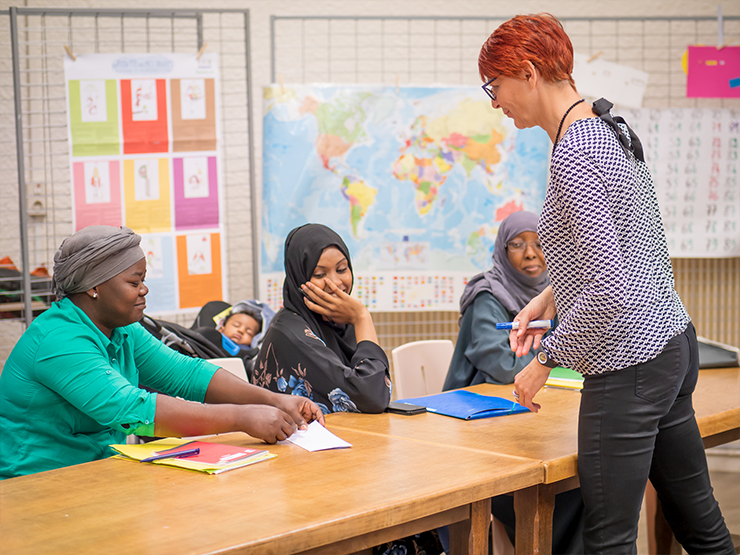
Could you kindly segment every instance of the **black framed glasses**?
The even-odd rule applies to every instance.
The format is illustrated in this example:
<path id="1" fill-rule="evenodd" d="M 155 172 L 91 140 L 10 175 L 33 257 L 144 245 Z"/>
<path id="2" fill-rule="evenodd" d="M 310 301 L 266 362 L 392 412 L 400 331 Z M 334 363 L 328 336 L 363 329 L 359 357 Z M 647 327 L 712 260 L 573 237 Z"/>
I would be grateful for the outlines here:
<path id="1" fill-rule="evenodd" d="M 496 100 L 496 94 L 491 84 L 502 75 L 499 74 L 482 85 L 482 88 L 491 99 L 495 102 Z"/>
<path id="2" fill-rule="evenodd" d="M 520 241 L 511 241 L 505 245 L 508 251 L 515 252 L 522 252 L 526 250 L 528 246 L 532 247 L 536 252 L 542 252 L 542 247 L 539 241 L 532 242 Z"/>

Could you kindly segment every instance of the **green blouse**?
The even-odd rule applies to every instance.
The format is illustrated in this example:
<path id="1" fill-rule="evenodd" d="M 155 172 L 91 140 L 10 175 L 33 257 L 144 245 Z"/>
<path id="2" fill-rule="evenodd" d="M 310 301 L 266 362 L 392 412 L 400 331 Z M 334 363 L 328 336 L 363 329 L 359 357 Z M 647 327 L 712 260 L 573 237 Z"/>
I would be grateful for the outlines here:
<path id="1" fill-rule="evenodd" d="M 124 443 L 127 434 L 153 435 L 157 394 L 141 389 L 140 385 L 170 395 L 201 402 L 217 367 L 203 360 L 186 357 L 165 346 L 137 323 L 114 329 L 109 340 L 72 301 L 66 297 L 37 318 L 19 340 L 10 355 L 0 376 L 0 480 L 100 459 L 112 455 L 109 444 Z"/>

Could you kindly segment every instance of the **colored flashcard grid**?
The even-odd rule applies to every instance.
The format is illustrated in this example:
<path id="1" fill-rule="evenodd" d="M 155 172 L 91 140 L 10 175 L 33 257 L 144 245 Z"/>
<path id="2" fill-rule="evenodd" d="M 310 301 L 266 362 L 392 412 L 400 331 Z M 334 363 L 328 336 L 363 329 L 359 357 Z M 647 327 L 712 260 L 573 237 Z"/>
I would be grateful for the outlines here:
<path id="1" fill-rule="evenodd" d="M 90 225 L 127 225 L 139 233 L 174 233 L 170 217 L 175 209 L 170 199 L 169 161 L 172 157 L 167 127 L 168 114 L 167 79 L 150 79 L 155 85 L 155 109 L 143 116 L 133 114 L 131 79 L 68 80 L 71 143 L 70 156 L 72 158 L 76 229 Z M 161 179 L 153 200 L 138 201 L 130 175 L 126 175 L 125 164 L 133 161 L 120 159 L 121 154 L 141 154 L 141 158 L 158 160 Z M 91 202 L 85 198 L 85 166 L 88 162 L 74 162 L 74 157 L 112 155 L 118 159 L 110 161 L 110 189 L 111 201 L 96 199 Z M 215 79 L 206 79 L 207 105 L 207 129 L 197 121 L 184 127 L 193 127 L 196 135 L 206 138 L 205 150 L 211 151 L 217 150 L 215 108 Z M 107 117 L 82 117 L 80 113 L 81 99 L 80 83 L 99 83 L 98 90 L 104 91 L 100 103 Z M 214 202 L 216 217 L 207 222 L 191 222 L 190 230 L 218 227 L 218 204 Z M 213 156 L 209 159 L 211 183 L 216 184 L 217 157 Z M 218 188 L 212 187 L 210 198 L 218 199 Z M 222 281 L 210 290 L 221 290 Z M 123 136 L 123 146 L 119 141 L 119 136 Z M 176 279 L 172 286 L 179 287 Z"/>

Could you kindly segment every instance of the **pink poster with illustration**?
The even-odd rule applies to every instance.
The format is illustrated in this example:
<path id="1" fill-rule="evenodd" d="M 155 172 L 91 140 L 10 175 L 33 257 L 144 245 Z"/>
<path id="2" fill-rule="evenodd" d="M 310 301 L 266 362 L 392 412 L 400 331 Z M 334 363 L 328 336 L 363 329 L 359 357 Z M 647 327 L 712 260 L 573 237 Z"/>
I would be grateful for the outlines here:
<path id="1" fill-rule="evenodd" d="M 100 160 L 94 160 L 85 162 L 74 162 L 73 168 L 75 215 L 75 231 L 91 225 L 103 225 L 122 226 L 122 207 L 120 185 L 120 166 L 118 161 Z"/>
<path id="2" fill-rule="evenodd" d="M 688 46 L 687 78 L 687 98 L 740 98 L 740 47 L 734 46 L 726 46 L 719 50 L 713 46 Z"/>
<path id="3" fill-rule="evenodd" d="M 219 216 L 217 170 L 217 161 L 215 156 L 189 156 L 173 159 L 175 214 L 175 226 L 176 230 L 198 229 L 218 227 L 219 223 Z"/>

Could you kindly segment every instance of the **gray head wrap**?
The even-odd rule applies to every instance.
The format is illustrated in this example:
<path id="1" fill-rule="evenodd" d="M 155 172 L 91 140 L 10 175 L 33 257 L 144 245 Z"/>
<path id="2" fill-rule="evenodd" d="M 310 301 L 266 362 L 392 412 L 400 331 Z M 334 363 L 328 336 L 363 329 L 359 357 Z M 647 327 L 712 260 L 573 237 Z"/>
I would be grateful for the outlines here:
<path id="1" fill-rule="evenodd" d="M 52 287 L 59 301 L 69 295 L 86 291 L 112 278 L 145 257 L 144 253 L 140 246 L 141 237 L 127 227 L 99 226 L 88 226 L 64 240 L 54 256 Z"/>
<path id="2" fill-rule="evenodd" d="M 525 231 L 537 232 L 537 224 L 538 218 L 536 214 L 524 211 L 519 211 L 511 214 L 501 223 L 494 247 L 492 268 L 470 279 L 462 294 L 460 302 L 460 314 L 464 313 L 480 291 L 490 291 L 507 311 L 516 314 L 535 296 L 545 289 L 549 283 L 549 279 L 547 271 L 536 277 L 530 277 L 516 270 L 509 261 L 506 249 L 507 243 Z"/>

